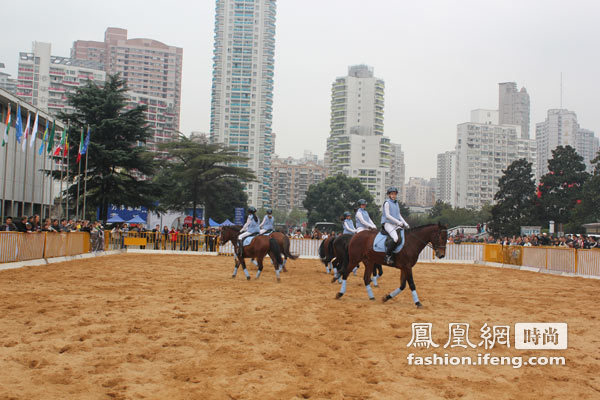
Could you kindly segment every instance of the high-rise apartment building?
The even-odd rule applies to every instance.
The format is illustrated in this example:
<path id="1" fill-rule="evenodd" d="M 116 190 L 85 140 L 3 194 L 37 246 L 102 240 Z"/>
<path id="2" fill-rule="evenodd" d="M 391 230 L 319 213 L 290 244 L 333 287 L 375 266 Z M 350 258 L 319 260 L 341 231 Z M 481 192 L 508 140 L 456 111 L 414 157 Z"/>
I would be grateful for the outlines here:
<path id="1" fill-rule="evenodd" d="M 528 93 L 524 87 L 518 90 L 515 82 L 499 83 L 499 125 L 519 125 L 521 128 L 521 134 L 523 139 L 527 139 L 531 136 L 529 135 L 530 125 L 530 99 Z"/>
<path id="2" fill-rule="evenodd" d="M 384 90 L 384 81 L 374 77 L 373 68 L 365 65 L 357 65 L 349 67 L 347 76 L 337 78 L 332 86 L 330 136 L 327 141 L 327 149 L 325 159 L 325 164 L 330 174 L 343 173 L 348 176 L 358 178 L 369 191 L 377 203 L 382 203 L 386 195 L 386 187 L 390 185 L 391 179 L 391 168 L 392 148 L 389 138 L 383 136 Z"/>
<path id="3" fill-rule="evenodd" d="M 271 158 L 274 151 L 274 137 L 272 129 L 273 92 L 276 4 L 276 0 L 216 0 L 215 34 L 210 131 L 211 141 L 222 143 L 237 150 L 239 155 L 247 157 L 247 161 L 235 165 L 250 168 L 255 174 L 258 181 L 245 184 L 250 204 L 258 207 L 270 206 L 271 196 Z"/>
<path id="4" fill-rule="evenodd" d="M 456 196 L 453 205 L 464 208 L 480 209 L 484 204 L 494 204 L 494 196 L 498 189 L 498 181 L 503 175 L 503 171 L 513 162 L 523 157 L 531 163 L 535 174 L 536 165 L 535 160 L 536 146 L 534 140 L 522 138 L 521 133 L 521 127 L 517 125 L 496 125 L 468 122 L 457 125 L 456 164 Z"/>
<path id="5" fill-rule="evenodd" d="M 136 104 L 146 104 L 148 108 L 148 123 L 153 132 L 153 136 L 146 145 L 152 150 L 156 150 L 158 143 L 170 140 L 179 132 L 180 118 L 181 86 L 183 49 L 175 46 L 170 46 L 156 40 L 144 38 L 134 38 L 128 39 L 127 29 L 109 28 L 105 31 L 104 42 L 79 40 L 75 41 L 71 50 L 71 59 L 93 63 L 108 74 L 119 74 L 126 82 L 132 108 Z"/>
<path id="6" fill-rule="evenodd" d="M 55 115 L 62 111 L 67 112 L 73 111 L 68 104 L 67 95 L 75 92 L 77 88 L 84 85 L 89 80 L 101 85 L 105 80 L 105 72 L 99 69 L 99 65 L 92 61 L 75 60 L 65 57 L 51 56 L 51 43 L 33 42 L 32 52 L 23 52 L 19 53 L 18 71 L 17 96 L 37 107 L 51 114 Z"/>
<path id="7" fill-rule="evenodd" d="M 423 207 L 432 207 L 435 203 L 435 192 L 437 184 L 437 180 L 434 178 L 430 180 L 418 177 L 410 177 L 408 182 L 405 186 L 404 196 L 402 198 L 403 202 L 408 206 Z"/>
<path id="8" fill-rule="evenodd" d="M 584 159 L 588 172 L 592 172 L 592 167 L 591 162 L 595 157 L 598 151 L 598 140 L 592 131 L 580 128 L 577 120 L 577 116 L 575 112 L 564 109 L 548 109 L 546 120 L 536 124 L 536 137 L 538 158 L 537 171 L 537 177 L 538 179 L 548 172 L 548 160 L 552 158 L 552 150 L 559 146 L 572 146 Z"/>
<path id="9" fill-rule="evenodd" d="M 401 148 L 400 144 L 391 143 L 391 163 L 390 182 L 390 186 L 394 186 L 398 188 L 399 192 L 398 194 L 399 198 L 402 198 L 404 190 L 405 182 L 405 170 L 404 153 Z"/>
<path id="10" fill-rule="evenodd" d="M 456 165 L 456 151 L 447 151 L 437 155 L 437 177 L 436 196 L 436 200 L 440 200 L 448 204 L 455 205 L 456 183 L 456 177 L 455 173 Z"/>
<path id="11" fill-rule="evenodd" d="M 5 67 L 4 63 L 0 63 L 0 83 L 0 88 L 5 90 L 9 92 L 9 93 L 16 94 L 17 88 L 17 79 L 13 78 L 11 78 L 11 75 L 5 72 L 2 72 L 1 69 L 4 69 Z"/>
<path id="12" fill-rule="evenodd" d="M 272 181 L 271 204 L 274 209 L 288 211 L 294 208 L 304 209 L 303 202 L 306 197 L 306 192 L 311 185 L 321 183 L 327 176 L 326 171 L 323 165 L 317 161 L 308 161 L 304 159 L 295 159 L 290 157 L 283 159 L 274 157 L 271 164 L 272 170 Z"/>

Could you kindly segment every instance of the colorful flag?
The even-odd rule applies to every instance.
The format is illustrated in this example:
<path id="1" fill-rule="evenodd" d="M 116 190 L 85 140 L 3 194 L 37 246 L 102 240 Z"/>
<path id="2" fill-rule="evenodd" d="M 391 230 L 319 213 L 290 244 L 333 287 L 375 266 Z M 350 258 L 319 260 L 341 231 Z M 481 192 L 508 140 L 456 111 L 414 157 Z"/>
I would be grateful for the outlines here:
<path id="1" fill-rule="evenodd" d="M 82 127 L 81 131 L 79 147 L 78 154 L 76 161 L 76 163 L 79 163 L 80 159 L 81 159 L 82 149 L 84 141 L 84 128 Z"/>
<path id="2" fill-rule="evenodd" d="M 50 154 L 52 150 L 54 143 L 55 133 L 55 129 L 56 125 L 54 120 L 50 136 L 48 142 L 47 149 L 47 153 Z"/>
<path id="3" fill-rule="evenodd" d="M 21 144 L 21 139 L 23 135 L 23 126 L 22 119 L 21 115 L 20 104 L 18 104 L 17 111 L 15 127 L 16 131 L 16 135 L 17 143 Z"/>
<path id="4" fill-rule="evenodd" d="M 2 146 L 5 146 L 8 142 L 8 135 L 10 127 L 11 119 L 11 107 L 9 102 L 8 107 L 8 111 L 5 122 L 6 128 L 4 134 L 3 140 L 2 142 Z"/>
<path id="5" fill-rule="evenodd" d="M 64 147 L 63 157 L 66 157 L 68 154 L 69 148 L 68 135 L 68 131 L 65 142 Z"/>
<path id="6" fill-rule="evenodd" d="M 33 147 L 34 144 L 37 136 L 38 128 L 38 120 L 39 112 L 36 112 L 36 115 L 34 123 L 30 140 L 30 147 Z"/>
<path id="7" fill-rule="evenodd" d="M 59 144 L 52 155 L 57 156 L 61 155 L 61 153 L 65 145 L 65 143 L 67 132 L 67 128 L 65 127 L 62 133 L 61 140 Z"/>
<path id="8" fill-rule="evenodd" d="M 30 112 L 28 112 L 28 115 L 25 129 L 23 137 L 22 146 L 22 151 L 25 152 L 27 144 L 27 140 L 29 135 L 30 127 Z"/>
<path id="9" fill-rule="evenodd" d="M 42 143 L 39 150 L 38 155 L 40 155 L 41 156 L 48 140 L 48 132 L 49 122 L 50 121 L 46 120 L 46 124 L 44 134 L 42 139 Z"/>

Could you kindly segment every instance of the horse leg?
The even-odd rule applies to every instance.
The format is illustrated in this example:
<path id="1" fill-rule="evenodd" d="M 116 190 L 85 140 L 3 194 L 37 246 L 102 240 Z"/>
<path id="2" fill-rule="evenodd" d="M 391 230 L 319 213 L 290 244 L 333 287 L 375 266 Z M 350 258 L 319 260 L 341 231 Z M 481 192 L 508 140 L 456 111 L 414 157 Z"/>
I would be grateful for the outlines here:
<path id="1" fill-rule="evenodd" d="M 239 260 L 241 264 L 245 275 L 247 280 L 251 280 L 250 275 L 246 267 L 245 260 L 243 257 Z"/>
<path id="2" fill-rule="evenodd" d="M 357 270 L 359 269 L 360 265 L 359 263 L 358 265 L 356 265 L 352 271 L 355 276 L 357 275 Z"/>
<path id="3" fill-rule="evenodd" d="M 369 261 L 365 261 L 367 262 L 364 262 L 365 268 L 364 277 L 364 281 L 369 300 L 375 300 L 373 292 L 371 286 L 371 278 L 373 271 L 373 263 Z"/>
<path id="4" fill-rule="evenodd" d="M 263 268 L 263 257 L 265 256 L 258 256 L 260 257 L 256 257 L 256 258 L 258 265 L 258 271 L 257 271 L 255 279 L 258 279 L 260 276 L 262 272 Z"/>
<path id="5" fill-rule="evenodd" d="M 238 271 L 239 263 L 239 262 L 237 258 L 235 258 L 235 263 L 234 270 L 232 276 L 232 280 L 234 277 L 235 279 Z"/>
<path id="6" fill-rule="evenodd" d="M 382 274 L 382 266 L 379 264 L 374 264 L 373 273 L 373 278 L 372 278 L 374 285 L 374 287 L 378 287 L 378 278 L 380 278 Z"/>
<path id="7" fill-rule="evenodd" d="M 412 293 L 413 300 L 417 308 L 422 308 L 422 305 L 419 300 L 416 289 L 412 273 L 412 268 L 410 268 L 407 273 L 407 277 L 408 283 Z"/>
<path id="8" fill-rule="evenodd" d="M 400 277 L 401 282 L 400 287 L 399 287 L 390 293 L 383 297 L 383 302 L 386 302 L 391 299 L 395 297 L 399 294 L 405 289 L 406 285 L 406 274 L 404 270 L 405 269 L 401 269 L 401 279 Z"/>

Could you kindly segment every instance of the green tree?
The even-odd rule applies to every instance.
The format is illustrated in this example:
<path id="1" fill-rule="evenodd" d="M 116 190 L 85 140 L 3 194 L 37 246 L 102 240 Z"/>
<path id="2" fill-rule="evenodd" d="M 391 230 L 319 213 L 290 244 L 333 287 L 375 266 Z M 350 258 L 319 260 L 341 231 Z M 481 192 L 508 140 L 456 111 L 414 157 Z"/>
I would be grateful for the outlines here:
<path id="1" fill-rule="evenodd" d="M 300 226 L 305 222 L 307 222 L 307 211 L 296 208 L 293 208 L 289 213 L 286 218 L 286 224 L 294 226 Z"/>
<path id="2" fill-rule="evenodd" d="M 233 214 L 232 205 L 246 207 L 247 197 L 241 195 L 241 181 L 254 180 L 254 175 L 247 169 L 231 165 L 248 159 L 238 155 L 236 151 L 219 144 L 208 144 L 195 142 L 182 135 L 177 140 L 160 144 L 159 148 L 167 153 L 167 157 L 162 163 L 162 168 L 154 181 L 163 189 L 163 195 L 161 199 L 161 207 L 173 210 L 182 210 L 188 207 L 192 207 L 194 221 L 198 204 L 205 204 L 207 215 L 214 219 L 226 215 L 223 219 L 230 218 Z M 225 184 L 232 184 L 231 188 Z"/>
<path id="3" fill-rule="evenodd" d="M 573 226 L 569 226 L 570 230 L 581 232 L 583 231 L 582 224 L 596 222 L 600 221 L 600 207 L 597 206 L 600 204 L 600 152 L 592 162 L 594 166 L 594 171 L 592 176 L 584 183 L 581 194 L 581 198 L 576 200 L 575 208 L 573 213 L 574 217 L 574 221 Z"/>
<path id="4" fill-rule="evenodd" d="M 126 109 L 125 82 L 116 75 L 110 75 L 102 88 L 90 81 L 69 97 L 69 104 L 75 108 L 71 113 L 60 113 L 59 118 L 69 125 L 69 180 L 66 192 L 74 206 L 77 195 L 77 177 L 82 178 L 87 168 L 87 185 L 86 202 L 91 209 L 100 208 L 100 219 L 106 220 L 109 205 L 142 206 L 152 209 L 156 198 L 157 189 L 147 177 L 152 176 L 156 167 L 152 155 L 144 145 L 151 136 L 145 117 L 146 106 L 138 106 L 131 109 Z M 91 130 L 90 141 L 88 149 L 87 166 L 84 161 L 79 176 L 77 160 L 81 129 L 87 130 L 88 126 Z M 60 171 L 53 171 L 53 177 L 60 178 Z M 83 204 L 83 195 L 78 200 Z"/>
<path id="5" fill-rule="evenodd" d="M 337 223 L 341 227 L 340 217 L 343 215 L 344 211 L 352 212 L 357 206 L 357 201 L 362 198 L 367 201 L 367 210 L 375 224 L 379 221 L 380 214 L 377 205 L 374 204 L 372 196 L 362 184 L 358 178 L 351 178 L 342 174 L 338 174 L 324 180 L 318 184 L 309 186 L 303 205 L 307 211 L 308 225 L 311 226 L 320 221 Z"/>
<path id="6" fill-rule="evenodd" d="M 572 218 L 572 212 L 577 203 L 581 198 L 581 192 L 584 184 L 589 177 L 582 157 L 570 146 L 559 146 L 551 152 L 553 156 L 548 162 L 548 168 L 549 172 L 542 177 L 538 188 L 539 192 L 538 196 L 538 200 L 540 216 L 540 223 L 544 224 L 548 221 L 553 220 L 559 224 L 569 223 Z"/>
<path id="7" fill-rule="evenodd" d="M 432 208 L 429 213 L 429 217 L 433 220 L 442 216 L 443 213 L 448 210 L 452 210 L 452 206 L 451 205 L 446 203 L 441 200 L 437 200 L 433 207 Z"/>
<path id="8" fill-rule="evenodd" d="M 491 220 L 488 226 L 492 234 L 496 236 L 505 235 L 516 235 L 520 234 L 520 226 L 531 224 L 534 210 L 535 182 L 532 170 L 532 164 L 524 159 L 519 159 L 510 164 L 503 172 L 504 175 L 499 179 L 499 189 L 494 198 L 497 202 L 491 209 Z"/>
<path id="9" fill-rule="evenodd" d="M 234 209 L 238 207 L 246 208 L 248 199 L 244 190 L 244 186 L 240 181 L 232 177 L 228 177 L 214 183 L 211 188 L 211 192 L 206 196 L 204 201 L 206 217 L 206 221 L 210 217 L 219 222 L 229 219 L 234 222 Z"/>

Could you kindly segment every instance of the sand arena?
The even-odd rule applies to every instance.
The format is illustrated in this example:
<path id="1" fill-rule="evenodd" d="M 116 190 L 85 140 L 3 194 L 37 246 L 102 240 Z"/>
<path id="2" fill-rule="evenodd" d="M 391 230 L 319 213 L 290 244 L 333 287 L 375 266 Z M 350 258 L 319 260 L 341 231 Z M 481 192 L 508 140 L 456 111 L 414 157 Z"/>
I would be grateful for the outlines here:
<path id="1" fill-rule="evenodd" d="M 386 267 L 374 302 L 368 300 L 360 277 L 349 277 L 348 292 L 341 301 L 333 299 L 339 286 L 332 284 L 317 259 L 290 261 L 279 285 L 269 262 L 259 280 L 246 281 L 242 273 L 232 281 L 233 257 L 133 255 L 118 255 L 0 272 L 0 399 L 268 399 L 309 398 L 313 399 L 484 398 L 600 398 L 600 325 L 598 309 L 600 281 L 465 265 L 421 264 L 415 268 L 415 280 L 424 309 L 417 310 L 408 291 L 385 304 L 378 299 L 398 286 L 400 272 Z M 433 322 L 433 339 L 442 346 L 448 338 L 448 322 L 470 322 L 473 342 L 483 324 L 511 324 L 532 321 L 569 323 L 569 350 L 543 352 L 501 347 L 489 350 L 494 356 L 565 355 L 567 365 L 514 368 L 510 366 L 408 366 L 407 353 L 432 354 L 433 350 L 407 348 L 413 322 Z M 437 353 L 472 354 L 475 350 L 441 349 Z M 250 266 L 253 278 L 256 267 Z"/>

